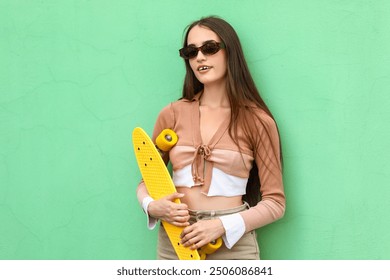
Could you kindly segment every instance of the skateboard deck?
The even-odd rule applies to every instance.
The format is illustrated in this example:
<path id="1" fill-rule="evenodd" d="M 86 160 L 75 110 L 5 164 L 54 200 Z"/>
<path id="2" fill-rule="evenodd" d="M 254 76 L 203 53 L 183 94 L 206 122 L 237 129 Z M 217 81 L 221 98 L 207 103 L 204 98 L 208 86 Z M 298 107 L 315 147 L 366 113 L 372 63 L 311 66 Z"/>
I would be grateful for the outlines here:
<path id="1" fill-rule="evenodd" d="M 134 150 L 139 168 L 148 191 L 151 197 L 156 200 L 165 196 L 177 192 L 168 170 L 153 142 L 147 134 L 142 128 L 137 127 L 133 131 L 133 142 Z M 180 242 L 180 235 L 184 228 L 175 226 L 164 221 L 162 221 L 163 226 L 180 260 L 201 260 L 197 250 L 192 250 L 188 247 L 184 247 Z M 180 203 L 180 199 L 177 199 L 173 202 Z"/>

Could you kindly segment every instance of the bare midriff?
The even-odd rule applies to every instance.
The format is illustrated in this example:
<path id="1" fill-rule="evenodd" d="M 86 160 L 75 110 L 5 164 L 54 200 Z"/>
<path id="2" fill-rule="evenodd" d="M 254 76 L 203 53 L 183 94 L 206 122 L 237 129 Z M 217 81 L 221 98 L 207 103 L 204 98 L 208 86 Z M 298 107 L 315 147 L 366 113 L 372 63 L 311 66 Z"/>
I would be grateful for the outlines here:
<path id="1" fill-rule="evenodd" d="M 192 210 L 220 210 L 232 208 L 243 205 L 242 196 L 225 197 L 223 196 L 208 196 L 201 192 L 201 187 L 194 187 L 190 188 L 186 187 L 176 187 L 177 192 L 184 194 L 184 197 L 180 198 L 181 202 L 187 204 L 188 208 Z"/>

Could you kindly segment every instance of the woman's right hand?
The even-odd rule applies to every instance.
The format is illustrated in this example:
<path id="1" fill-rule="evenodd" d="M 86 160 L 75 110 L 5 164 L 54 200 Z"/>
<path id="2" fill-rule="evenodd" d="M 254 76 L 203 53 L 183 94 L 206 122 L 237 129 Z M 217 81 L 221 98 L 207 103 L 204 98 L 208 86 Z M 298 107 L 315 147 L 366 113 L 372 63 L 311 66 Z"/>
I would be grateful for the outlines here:
<path id="1" fill-rule="evenodd" d="M 173 193 L 162 198 L 151 202 L 148 207 L 148 214 L 153 217 L 163 220 L 171 224 L 176 226 L 183 227 L 189 226 L 189 218 L 190 218 L 187 205 L 183 203 L 178 203 L 172 202 L 176 199 L 182 198 L 185 194 L 177 193 Z"/>

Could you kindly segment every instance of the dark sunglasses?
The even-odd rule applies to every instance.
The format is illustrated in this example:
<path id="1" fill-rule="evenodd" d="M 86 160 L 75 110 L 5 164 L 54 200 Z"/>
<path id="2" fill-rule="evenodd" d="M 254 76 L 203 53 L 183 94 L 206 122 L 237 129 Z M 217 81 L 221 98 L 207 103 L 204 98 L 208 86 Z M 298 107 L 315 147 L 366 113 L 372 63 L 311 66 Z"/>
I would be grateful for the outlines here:
<path id="1" fill-rule="evenodd" d="M 204 55 L 212 55 L 216 53 L 221 49 L 225 49 L 225 44 L 222 42 L 210 41 L 206 41 L 205 44 L 199 47 L 193 46 L 194 45 L 187 46 L 179 50 L 180 56 L 185 59 L 188 59 L 195 58 L 198 54 L 199 49 Z"/>

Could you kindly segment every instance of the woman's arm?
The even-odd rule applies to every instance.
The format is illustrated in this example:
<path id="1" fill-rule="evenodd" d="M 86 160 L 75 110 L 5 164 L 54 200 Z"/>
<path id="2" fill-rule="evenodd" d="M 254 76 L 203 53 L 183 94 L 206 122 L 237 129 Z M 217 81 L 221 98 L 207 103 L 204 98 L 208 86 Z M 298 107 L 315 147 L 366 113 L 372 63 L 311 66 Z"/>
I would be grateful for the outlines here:
<path id="1" fill-rule="evenodd" d="M 255 206 L 245 211 L 240 213 L 245 223 L 245 231 L 247 232 L 262 227 L 284 217 L 286 203 L 282 175 L 282 170 L 280 144 L 279 135 L 275 121 L 269 116 L 264 114 L 261 119 L 262 120 L 261 124 L 258 124 L 259 132 L 259 136 L 256 145 L 257 152 L 255 156 L 255 160 L 258 167 L 258 172 L 260 179 L 260 187 L 261 201 Z"/>
<path id="2" fill-rule="evenodd" d="M 159 219 L 166 221 L 176 226 L 184 227 L 189 225 L 189 216 L 187 204 L 181 203 L 180 204 L 173 202 L 176 198 L 181 198 L 185 195 L 177 192 L 164 197 L 157 200 L 153 200 L 149 195 L 145 183 L 142 181 L 137 188 L 137 196 L 138 200 L 144 211 L 147 215 L 148 221 L 148 228 L 153 229 Z"/>

